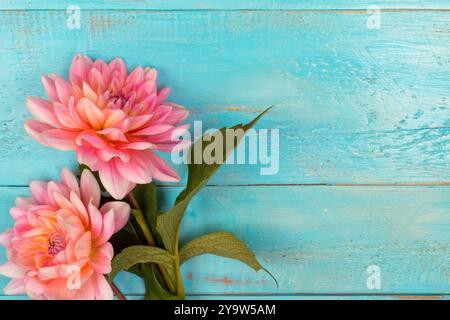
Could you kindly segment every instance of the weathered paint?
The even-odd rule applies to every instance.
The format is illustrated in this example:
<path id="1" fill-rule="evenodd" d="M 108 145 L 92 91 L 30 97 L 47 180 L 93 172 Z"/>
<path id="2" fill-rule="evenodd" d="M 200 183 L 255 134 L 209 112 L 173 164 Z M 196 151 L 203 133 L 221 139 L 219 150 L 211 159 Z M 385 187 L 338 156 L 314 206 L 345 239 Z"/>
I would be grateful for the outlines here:
<path id="1" fill-rule="evenodd" d="M 46 148 L 27 137 L 23 129 L 23 121 L 30 116 L 24 104 L 24 96 L 44 94 L 39 79 L 40 74 L 54 72 L 66 74 L 73 55 L 79 52 L 106 59 L 121 55 L 131 66 L 150 64 L 159 67 L 162 85 L 171 85 L 174 99 L 192 110 L 190 121 L 203 119 L 204 128 L 217 127 L 250 120 L 256 111 L 271 105 L 276 107 L 258 124 L 258 128 L 278 128 L 280 132 L 280 173 L 272 176 L 259 176 L 259 166 L 228 166 L 210 183 L 229 184 L 368 183 L 433 182 L 448 181 L 450 156 L 450 67 L 448 39 L 450 21 L 448 12 L 422 12 L 418 20 L 416 12 L 384 12 L 381 30 L 366 29 L 367 14 L 346 15 L 336 12 L 247 12 L 159 11 L 86 11 L 82 16 L 82 30 L 65 29 L 66 15 L 63 11 L 0 11 L 0 35 L 3 45 L 0 52 L 0 94 L 2 101 L 0 120 L 2 131 L 0 138 L 0 185 L 26 185 L 31 178 L 55 178 L 62 165 L 74 166 L 73 154 Z M 42 160 L 36 167 L 36 159 Z"/>
<path id="2" fill-rule="evenodd" d="M 0 4 L 0 9 L 18 10 L 49 9 L 65 10 L 67 7 L 76 5 L 85 10 L 96 9 L 113 9 L 166 10 L 246 10 L 250 9 L 257 10 L 284 10 L 353 9 L 366 9 L 370 6 L 378 6 L 385 9 L 445 9 L 450 7 L 448 2 L 444 0 L 350 0 L 241 0 L 197 0 L 193 1 L 177 0 L 156 1 L 152 0 L 127 1 L 121 0 L 98 0 L 96 1 L 84 0 L 73 1 L 69 0 L 49 1 L 29 0 L 18 1 L 12 0 L 3 0 Z"/>
<path id="3" fill-rule="evenodd" d="M 278 279 L 279 289 L 269 276 L 262 271 L 257 273 L 238 262 L 211 256 L 201 256 L 187 262 L 182 268 L 187 292 L 191 294 L 240 294 L 244 295 L 269 294 L 289 295 L 298 294 L 360 294 L 365 295 L 373 293 L 392 295 L 444 295 L 450 291 L 448 276 L 450 258 L 448 232 L 450 225 L 448 210 L 450 204 L 449 187 L 367 187 L 289 186 L 215 187 L 211 186 L 202 191 L 194 201 L 187 213 L 182 230 L 181 239 L 183 243 L 199 235 L 214 231 L 225 230 L 231 231 L 248 243 L 262 262 Z M 143 289 L 141 281 L 133 275 L 124 273 L 118 277 L 118 283 L 126 294 L 140 294 Z M 14 197 L 27 194 L 27 189 L 20 187 L 13 188 L 1 187 L 0 211 L 6 212 L 13 202 Z M 376 265 L 381 268 L 381 290 L 372 290 L 367 287 L 367 266 Z M 175 199 L 181 187 L 163 188 L 162 208 L 167 208 Z M 11 219 L 3 219 L 0 223 L 1 230 L 10 225 Z M 0 286 L 7 280 L 1 277 Z"/>

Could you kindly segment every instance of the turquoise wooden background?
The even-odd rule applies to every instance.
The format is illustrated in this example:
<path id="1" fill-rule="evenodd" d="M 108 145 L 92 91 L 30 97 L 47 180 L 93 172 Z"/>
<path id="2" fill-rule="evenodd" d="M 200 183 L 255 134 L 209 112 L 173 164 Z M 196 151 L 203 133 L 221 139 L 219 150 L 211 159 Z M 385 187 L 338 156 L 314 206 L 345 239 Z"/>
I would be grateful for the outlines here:
<path id="1" fill-rule="evenodd" d="M 182 266 L 189 298 L 366 298 L 449 298 L 450 289 L 450 3 L 446 1 L 271 0 L 125 1 L 27 1 L 1 0 L 0 8 L 0 230 L 12 225 L 8 213 L 16 196 L 27 194 L 29 180 L 57 178 L 63 165 L 75 168 L 74 155 L 43 147 L 27 136 L 23 129 L 23 121 L 30 117 L 24 103 L 25 95 L 43 95 L 39 75 L 54 72 L 66 75 L 73 55 L 78 52 L 105 59 L 121 56 L 129 66 L 152 65 L 160 69 L 161 83 L 173 87 L 173 100 L 191 109 L 190 121 L 203 119 L 205 127 L 218 127 L 249 120 L 259 111 L 272 104 L 277 106 L 259 124 L 259 128 L 278 128 L 280 132 L 280 172 L 275 176 L 260 176 L 258 166 L 242 165 L 225 166 L 193 202 L 183 228 L 183 241 L 208 231 L 226 229 L 243 238 L 279 280 L 279 289 L 264 272 L 255 273 L 239 263 L 211 256 L 200 257 Z M 119 285 L 129 297 L 139 297 L 144 288 L 134 276 L 122 274 Z M 81 29 L 72 31 L 66 27 L 68 5 L 78 5 L 81 9 Z M 381 29 L 368 29 L 366 8 L 377 4 L 381 9 Z M 381 289 L 371 290 L 366 284 L 370 264 L 381 268 Z M 164 187 L 164 202 L 168 207 L 180 190 L 180 184 Z M 6 284 L 7 278 L 0 278 L 0 288 Z"/>

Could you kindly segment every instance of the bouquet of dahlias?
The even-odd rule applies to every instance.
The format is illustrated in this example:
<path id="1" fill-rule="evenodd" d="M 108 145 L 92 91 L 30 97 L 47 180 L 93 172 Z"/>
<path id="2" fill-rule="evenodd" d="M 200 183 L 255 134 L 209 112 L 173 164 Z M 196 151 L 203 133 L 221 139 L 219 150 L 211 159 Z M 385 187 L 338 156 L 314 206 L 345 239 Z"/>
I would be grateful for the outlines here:
<path id="1" fill-rule="evenodd" d="M 215 146 L 223 155 L 222 161 L 194 161 L 203 150 L 215 142 L 215 134 L 224 134 L 226 127 L 194 143 L 183 137 L 189 126 L 183 123 L 188 115 L 187 109 L 166 100 L 170 90 L 157 88 L 157 73 L 155 69 L 138 67 L 129 73 L 122 59 L 115 59 L 109 63 L 79 55 L 73 59 L 68 81 L 54 73 L 41 78 L 48 98 L 27 97 L 27 106 L 36 120 L 28 120 L 24 127 L 29 135 L 44 145 L 61 150 L 75 150 L 79 166 L 79 179 L 68 169 L 62 169 L 60 181 L 33 181 L 30 185 L 31 197 L 16 198 L 16 206 L 9 211 L 15 222 L 14 226 L 0 235 L 0 243 L 7 248 L 8 261 L 0 267 L 0 274 L 12 279 L 3 291 L 10 295 L 25 294 L 34 299 L 113 299 L 114 294 L 121 299 L 125 299 L 113 281 L 116 274 L 122 270 L 131 272 L 143 278 L 146 290 L 145 299 L 181 299 L 185 297 L 180 265 L 195 256 L 207 253 L 240 260 L 257 271 L 263 268 L 254 255 L 242 241 L 226 231 L 216 232 L 199 237 L 180 247 L 178 238 L 182 219 L 192 198 L 203 187 L 241 140 L 243 135 Z M 187 185 L 168 212 L 160 212 L 157 202 L 157 186 L 153 181 L 180 181 L 179 175 L 156 152 L 176 152 L 187 151 L 188 175 Z M 234 126 L 244 133 L 256 123 L 262 114 L 249 124 Z"/>

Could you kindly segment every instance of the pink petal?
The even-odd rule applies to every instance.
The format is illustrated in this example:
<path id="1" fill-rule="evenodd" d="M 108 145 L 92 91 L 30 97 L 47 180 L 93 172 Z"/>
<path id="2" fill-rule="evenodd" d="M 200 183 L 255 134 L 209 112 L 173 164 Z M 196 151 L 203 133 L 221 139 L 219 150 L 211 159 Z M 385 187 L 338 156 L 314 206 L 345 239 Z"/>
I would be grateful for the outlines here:
<path id="1" fill-rule="evenodd" d="M 97 149 L 103 149 L 110 148 L 109 144 L 103 139 L 97 135 L 95 131 L 89 130 L 90 131 L 85 131 L 79 134 L 76 140 L 76 144 L 80 146 L 83 145 L 84 141 L 88 143 Z"/>
<path id="2" fill-rule="evenodd" d="M 39 142 L 44 145 L 48 145 L 46 141 L 44 139 L 42 135 L 43 132 L 52 128 L 50 125 L 34 120 L 27 120 L 25 123 L 24 128 L 25 126 L 25 131 L 33 138 Z"/>
<path id="3" fill-rule="evenodd" d="M 26 269 L 10 261 L 9 261 L 4 264 L 0 266 L 0 275 L 11 278 L 23 278 L 26 272 Z"/>
<path id="4" fill-rule="evenodd" d="M 111 72 L 114 71 L 118 71 L 120 75 L 124 78 L 127 76 L 127 71 L 126 66 L 122 59 L 118 58 L 115 58 L 114 60 L 109 63 L 109 65 L 108 65 Z"/>
<path id="5" fill-rule="evenodd" d="M 81 236 L 85 230 L 80 218 L 72 212 L 66 209 L 60 209 L 57 213 L 57 221 L 59 226 L 68 234 L 69 238 L 77 238 Z"/>
<path id="6" fill-rule="evenodd" d="M 96 207 L 100 205 L 101 192 L 100 188 L 95 177 L 91 171 L 85 168 L 82 173 L 80 181 L 81 198 L 86 207 L 87 207 L 90 202 Z"/>
<path id="7" fill-rule="evenodd" d="M 105 253 L 101 251 L 96 251 L 91 257 L 89 264 L 94 268 L 95 272 L 102 274 L 107 274 L 111 272 L 111 258 L 108 257 Z"/>
<path id="8" fill-rule="evenodd" d="M 69 77 L 70 81 L 74 82 L 80 85 L 82 81 L 86 80 L 87 76 L 87 74 L 92 65 L 92 61 L 89 57 L 82 55 L 76 55 L 73 60 L 70 68 Z"/>
<path id="9" fill-rule="evenodd" d="M 94 129 L 100 129 L 105 121 L 106 118 L 104 114 L 96 105 L 86 98 L 81 98 L 78 103 L 76 107 L 82 119 L 87 122 L 91 124 Z"/>
<path id="10" fill-rule="evenodd" d="M 141 142 L 133 142 L 120 145 L 120 149 L 125 150 L 129 149 L 136 150 L 144 150 L 151 149 L 155 147 L 155 145 L 149 142 L 145 142 L 143 141 Z"/>
<path id="11" fill-rule="evenodd" d="M 140 135 L 138 136 L 147 135 L 155 135 L 163 133 L 173 129 L 173 127 L 172 125 L 164 124 L 157 124 L 155 125 L 151 125 L 145 128 L 139 130 L 132 133 L 132 135 Z"/>
<path id="12" fill-rule="evenodd" d="M 121 109 L 107 109 L 103 111 L 106 116 L 106 119 L 104 123 L 104 127 L 108 128 L 109 127 L 114 127 L 119 123 L 128 117 L 127 116 Z"/>
<path id="13" fill-rule="evenodd" d="M 157 104 L 161 104 L 170 94 L 170 88 L 162 88 L 158 93 L 158 95 Z"/>
<path id="14" fill-rule="evenodd" d="M 58 120 L 64 127 L 74 129 L 80 129 L 80 125 L 77 122 L 71 115 L 68 108 L 64 105 L 60 103 L 56 102 L 53 105 L 54 112 Z"/>
<path id="15" fill-rule="evenodd" d="M 125 202 L 119 201 L 112 201 L 106 203 L 100 208 L 100 212 L 104 213 L 105 215 L 108 211 L 113 210 L 114 214 L 114 227 L 115 225 L 114 233 L 118 232 L 121 229 L 125 226 L 128 221 L 131 209 L 129 204 Z"/>
<path id="16" fill-rule="evenodd" d="M 114 255 L 114 250 L 112 244 L 109 242 L 107 242 L 101 246 L 96 249 L 99 251 L 100 251 L 105 255 L 111 260 L 113 259 Z"/>
<path id="17" fill-rule="evenodd" d="M 73 90 L 71 86 L 67 81 L 60 77 L 58 77 L 55 81 L 55 86 L 58 96 L 60 102 L 64 104 L 68 103 L 70 97 L 73 96 Z"/>
<path id="18" fill-rule="evenodd" d="M 80 193 L 78 182 L 75 176 L 69 169 L 65 168 L 63 168 L 61 174 L 61 183 L 67 186 L 69 190 L 73 191 L 77 194 L 79 195 Z"/>
<path id="19" fill-rule="evenodd" d="M 101 232 L 99 236 L 95 239 L 97 244 L 101 245 L 107 242 L 111 237 L 114 233 L 115 227 L 114 222 L 114 218 L 115 218 L 113 210 L 111 210 L 103 214 L 103 224 Z"/>
<path id="20" fill-rule="evenodd" d="M 92 89 L 93 89 L 98 92 L 101 92 L 105 90 L 106 86 L 105 80 L 101 72 L 95 68 L 91 68 L 88 75 L 88 81 Z"/>
<path id="21" fill-rule="evenodd" d="M 97 165 L 99 161 L 99 160 L 96 153 L 96 149 L 92 147 L 85 144 L 81 145 L 83 146 L 77 146 L 76 149 L 77 158 L 79 163 L 87 165 L 91 170 L 96 171 L 98 170 Z"/>
<path id="22" fill-rule="evenodd" d="M 95 274 L 96 280 L 96 286 L 97 290 L 96 299 L 99 300 L 113 300 L 114 297 L 113 294 L 111 287 L 108 282 L 104 276 L 100 274 Z"/>
<path id="23" fill-rule="evenodd" d="M 30 184 L 30 190 L 33 197 L 35 199 L 41 204 L 49 203 L 48 202 L 48 194 L 47 189 L 48 183 L 43 181 L 32 181 Z"/>
<path id="24" fill-rule="evenodd" d="M 126 83 L 140 84 L 144 79 L 144 72 L 142 67 L 137 67 L 137 68 L 133 70 L 127 78 L 126 81 Z"/>
<path id="25" fill-rule="evenodd" d="M 90 221 L 88 213 L 85 206 L 77 194 L 73 191 L 71 191 L 70 196 L 70 200 L 77 212 L 78 212 L 81 219 L 84 225 L 84 226 L 88 227 L 90 225 Z"/>
<path id="26" fill-rule="evenodd" d="M 180 180 L 180 178 L 176 172 L 167 164 L 167 162 L 153 152 L 150 152 L 150 156 L 152 165 L 152 174 L 154 178 L 160 181 L 172 182 L 176 182 Z"/>
<path id="27" fill-rule="evenodd" d="M 99 134 L 105 135 L 110 141 L 117 141 L 124 142 L 128 142 L 128 141 L 123 131 L 117 128 L 107 128 L 96 132 Z"/>
<path id="28" fill-rule="evenodd" d="M 107 162 L 116 157 L 121 159 L 119 160 L 126 162 L 130 160 L 128 153 L 122 151 L 117 149 L 111 148 L 106 149 L 98 150 L 97 153 L 98 156 L 102 161 Z"/>
<path id="29" fill-rule="evenodd" d="M 128 128 L 129 131 L 135 130 L 140 128 L 146 124 L 152 117 L 154 115 L 150 114 L 146 114 L 138 116 L 137 116 L 130 119 L 130 124 Z"/>
<path id="30" fill-rule="evenodd" d="M 53 192 L 53 198 L 59 206 L 60 208 L 67 209 L 73 212 L 76 212 L 76 209 L 70 201 L 58 192 Z"/>
<path id="31" fill-rule="evenodd" d="M 48 97 L 51 101 L 59 101 L 58 95 L 56 89 L 54 81 L 49 77 L 45 76 L 42 76 L 41 79 L 42 82 L 45 90 Z"/>
<path id="32" fill-rule="evenodd" d="M 75 255 L 77 259 L 80 259 L 89 257 L 91 253 L 92 243 L 91 236 L 91 232 L 87 230 L 80 238 L 77 242 L 75 246 Z"/>
<path id="33" fill-rule="evenodd" d="M 135 183 L 142 184 L 148 183 L 152 181 L 152 159 L 150 155 L 150 152 L 129 150 L 130 157 L 130 161 L 125 163 L 116 158 L 114 162 L 119 173 L 123 177 L 130 181 Z"/>
<path id="34" fill-rule="evenodd" d="M 12 237 L 12 231 L 10 230 L 8 230 L 0 234 L 0 245 L 4 245 L 2 246 L 7 247 L 10 245 L 10 241 Z"/>
<path id="35" fill-rule="evenodd" d="M 16 220 L 16 221 L 20 219 L 21 217 L 26 215 L 26 209 L 18 207 L 14 207 L 10 209 L 10 215 L 14 218 L 12 219 Z"/>
<path id="36" fill-rule="evenodd" d="M 154 148 L 158 151 L 171 153 L 174 152 L 176 153 L 186 149 L 190 147 L 191 145 L 191 141 L 187 140 L 179 140 L 181 141 L 177 141 L 170 143 L 160 143 L 156 144 L 156 148 Z"/>
<path id="37" fill-rule="evenodd" d="M 3 292 L 7 295 L 18 295 L 25 294 L 26 292 L 24 283 L 23 279 L 13 279 L 4 287 Z"/>
<path id="38" fill-rule="evenodd" d="M 189 113 L 190 112 L 183 107 L 174 103 L 170 103 L 170 106 L 172 106 L 172 109 L 170 115 L 165 119 L 165 123 L 168 123 L 174 125 L 178 124 L 182 122 L 188 117 Z"/>
<path id="39" fill-rule="evenodd" d="M 60 127 L 61 125 L 53 111 L 53 106 L 49 101 L 45 100 L 35 97 L 27 97 L 26 102 L 28 108 L 34 117 L 38 120 L 48 124 L 54 127 Z"/>
<path id="40" fill-rule="evenodd" d="M 98 97 L 98 96 L 96 93 L 87 82 L 83 82 L 82 88 L 83 94 L 84 97 L 88 98 L 91 102 L 95 103 L 97 101 Z"/>
<path id="41" fill-rule="evenodd" d="M 173 109 L 174 108 L 168 105 L 159 105 L 154 112 L 152 120 L 153 123 L 166 123 L 166 119 L 171 115 Z"/>
<path id="42" fill-rule="evenodd" d="M 98 237 L 100 235 L 103 225 L 102 213 L 91 203 L 89 203 L 88 208 L 91 225 L 92 236 L 94 239 Z"/>
<path id="43" fill-rule="evenodd" d="M 136 184 L 130 181 L 122 176 L 117 170 L 113 162 L 108 163 L 104 163 L 99 169 L 99 175 L 103 185 L 105 188 L 111 195 L 115 199 L 119 200 L 125 197 L 128 193 Z"/>
<path id="44" fill-rule="evenodd" d="M 47 145 L 63 151 L 67 151 L 75 149 L 75 141 L 79 133 L 77 132 L 61 130 L 62 129 L 51 129 L 42 133 L 41 137 L 46 144 Z"/>

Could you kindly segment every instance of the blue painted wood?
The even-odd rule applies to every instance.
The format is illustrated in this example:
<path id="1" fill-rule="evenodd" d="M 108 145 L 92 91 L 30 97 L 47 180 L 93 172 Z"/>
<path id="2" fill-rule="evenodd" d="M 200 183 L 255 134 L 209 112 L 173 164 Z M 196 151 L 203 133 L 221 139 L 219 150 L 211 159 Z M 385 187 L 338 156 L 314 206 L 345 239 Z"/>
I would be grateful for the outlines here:
<path id="1" fill-rule="evenodd" d="M 27 137 L 23 129 L 23 121 L 30 116 L 23 102 L 25 96 L 44 94 L 39 82 L 40 74 L 54 72 L 66 74 L 73 55 L 79 52 L 106 59 L 121 56 L 132 66 L 150 64 L 160 68 L 161 83 L 173 87 L 173 99 L 191 109 L 190 121 L 203 119 L 204 128 L 219 127 L 250 120 L 257 111 L 274 104 L 276 108 L 258 124 L 258 128 L 276 128 L 280 130 L 280 170 L 277 175 L 261 176 L 259 166 L 228 165 L 210 182 L 214 184 L 390 183 L 448 183 L 450 175 L 450 101 L 450 68 L 448 38 L 450 23 L 448 12 L 383 12 L 381 30 L 366 29 L 366 13 L 347 14 L 339 12 L 249 12 L 245 11 L 219 12 L 158 12 L 113 10 L 83 13 L 81 30 L 66 29 L 66 13 L 58 11 L 0 11 L 0 94 L 2 101 L 0 112 L 0 185 L 25 185 L 33 178 L 56 178 L 62 166 L 75 167 L 74 155 L 43 147 Z"/>
<path id="2" fill-rule="evenodd" d="M 244 240 L 256 254 L 260 260 L 278 279 L 279 287 L 262 271 L 257 273 L 239 262 L 207 255 L 198 257 L 187 262 L 182 268 L 187 293 L 199 295 L 242 295 L 271 294 L 275 295 L 348 294 L 370 295 L 375 293 L 393 295 L 442 295 L 450 292 L 450 285 L 447 278 L 450 262 L 450 249 L 448 209 L 450 204 L 450 187 L 304 187 L 296 186 L 286 187 L 256 186 L 250 187 L 206 187 L 194 200 L 185 217 L 181 238 L 183 243 L 195 237 L 212 231 L 225 230 L 231 231 Z M 125 294 L 143 294 L 143 285 L 136 276 L 122 272 L 116 279 Z M 0 212 L 7 212 L 15 196 L 28 194 L 25 188 L 3 188 L 1 190 Z M 367 266 L 378 265 L 381 271 L 381 290 L 372 290 L 367 287 Z M 174 200 L 181 188 L 164 188 L 163 208 L 167 208 Z M 10 226 L 12 219 L 2 218 L 0 222 L 0 230 Z M 6 283 L 6 278 L 0 278 L 0 287 Z M 1 259 L 6 258 L 1 252 Z"/>
<path id="3" fill-rule="evenodd" d="M 258 166 L 225 166 L 193 203 L 184 222 L 182 237 L 183 242 L 205 232 L 226 229 L 244 239 L 279 280 L 279 288 L 262 272 L 256 274 L 238 262 L 210 256 L 199 257 L 182 267 L 189 299 L 217 298 L 348 299 L 448 299 L 449 225 L 450 139 L 450 49 L 448 45 L 449 1 L 364 1 L 223 0 L 203 1 L 76 1 L 82 10 L 80 30 L 67 30 L 65 10 L 73 1 L 4 1 L 0 3 L 0 163 L 0 212 L 7 213 L 15 196 L 27 193 L 24 187 L 4 187 L 25 185 L 32 179 L 57 178 L 62 166 L 76 167 L 73 155 L 42 147 L 25 135 L 22 122 L 29 117 L 23 102 L 25 95 L 43 95 L 38 80 L 40 74 L 52 72 L 66 74 L 71 57 L 78 52 L 106 59 L 121 56 L 132 66 L 147 64 L 160 68 L 161 83 L 173 87 L 173 99 L 191 109 L 190 121 L 203 119 L 205 128 L 218 127 L 249 120 L 268 105 L 276 104 L 275 109 L 258 124 L 259 128 L 280 128 L 281 157 L 279 174 L 261 177 Z M 142 283 L 134 276 L 124 273 L 119 276 L 119 285 L 130 298 L 140 298 L 143 291 Z M 381 29 L 367 29 L 367 5 L 378 5 L 383 8 Z M 366 268 L 373 264 L 381 266 L 382 289 L 368 290 Z M 166 208 L 175 198 L 181 187 L 168 187 L 163 202 Z M 410 186 L 337 186 L 343 184 L 406 184 Z M 11 219 L 1 218 L 0 231 L 10 226 Z M 305 184 L 326 183 L 334 186 L 299 186 Z M 0 289 L 8 279 L 0 277 Z M 1 248 L 0 263 L 6 258 Z"/>
<path id="4" fill-rule="evenodd" d="M 74 1 L 68 0 L 50 1 L 28 0 L 17 1 L 13 0 L 3 0 L 0 4 L 0 9 L 16 10 L 19 9 L 53 9 L 64 10 L 69 6 L 77 5 L 83 9 L 128 9 L 151 10 L 227 10 L 245 9 L 272 10 L 288 9 L 292 10 L 327 9 L 364 9 L 376 5 L 386 9 L 391 8 L 399 9 L 410 8 L 422 9 L 425 8 L 431 9 L 436 8 L 449 8 L 449 1 L 439 0 L 341 0 L 233 0 L 198 0 L 194 1 L 172 0 L 161 1 L 149 0 L 132 1 L 118 0 L 99 0 L 95 1 L 83 0 Z"/>

